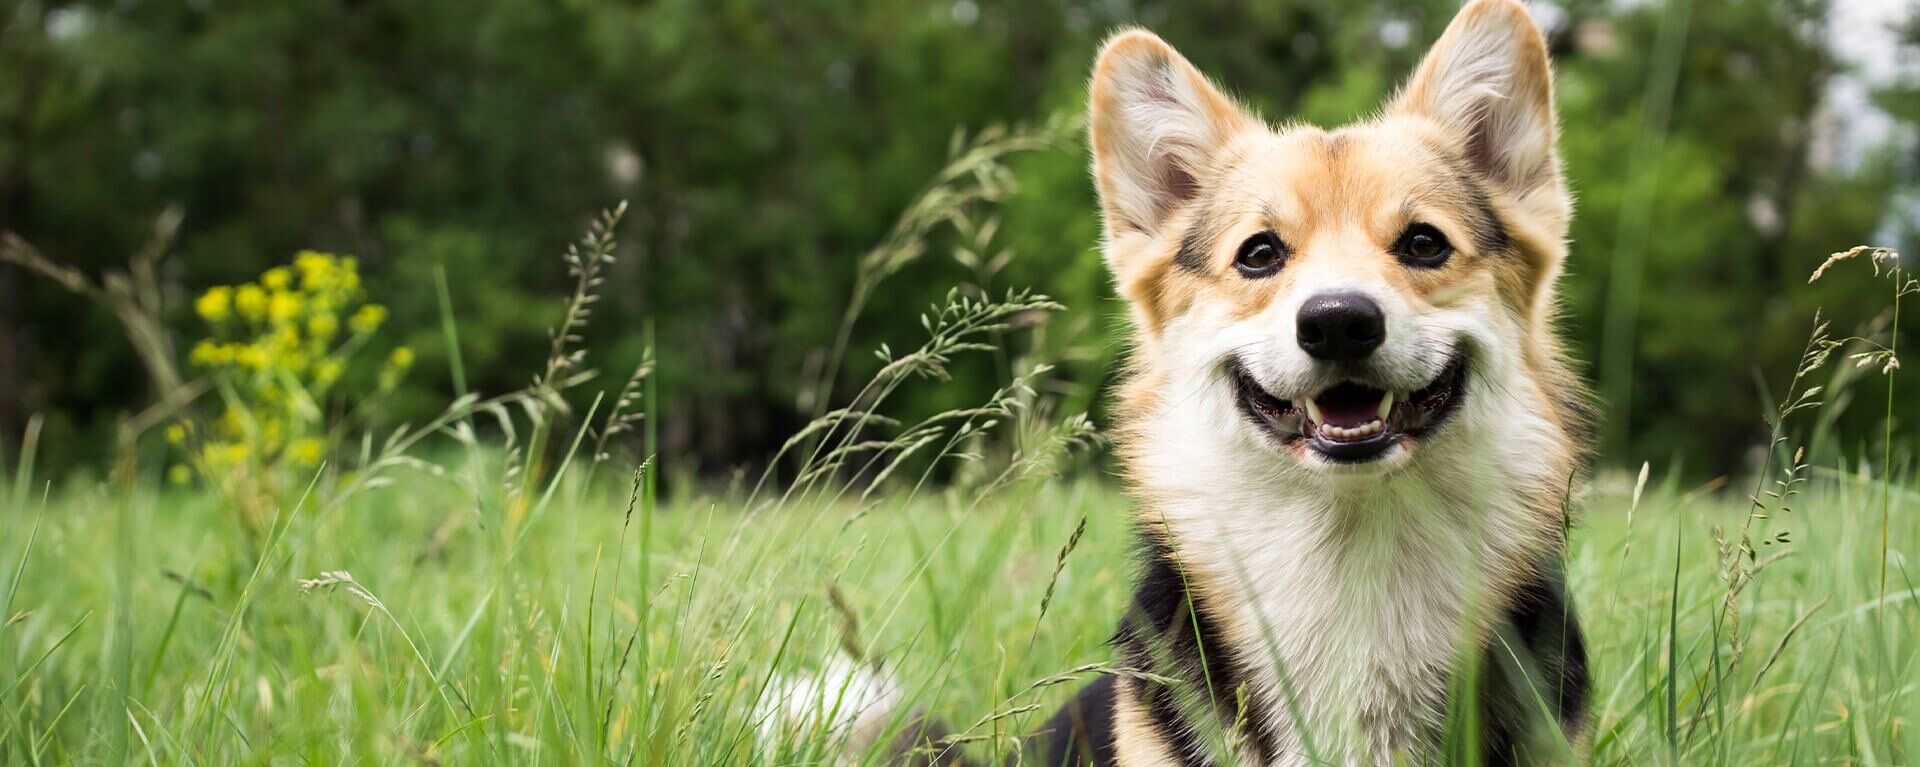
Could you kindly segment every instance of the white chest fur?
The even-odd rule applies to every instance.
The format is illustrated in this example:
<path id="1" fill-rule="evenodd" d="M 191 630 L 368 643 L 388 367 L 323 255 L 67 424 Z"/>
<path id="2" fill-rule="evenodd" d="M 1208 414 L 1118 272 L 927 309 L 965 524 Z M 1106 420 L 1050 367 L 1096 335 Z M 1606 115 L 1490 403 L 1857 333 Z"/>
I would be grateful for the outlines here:
<path id="1" fill-rule="evenodd" d="M 1146 523 L 1165 522 L 1179 556 L 1242 663 L 1246 684 L 1273 721 L 1267 723 L 1282 764 L 1304 764 L 1309 741 L 1322 760 L 1345 764 L 1386 764 L 1430 754 L 1441 733 L 1451 672 L 1463 648 L 1474 647 L 1495 598 L 1498 576 L 1527 561 L 1543 545 L 1537 493 L 1553 485 L 1540 458 L 1553 436 L 1543 421 L 1504 421 L 1498 439 L 1476 439 L 1490 421 L 1470 402 L 1450 428 L 1444 451 L 1428 449 L 1415 463 L 1388 474 L 1339 476 L 1301 468 L 1231 423 L 1238 412 L 1194 398 L 1145 426 L 1147 452 L 1135 454 L 1133 467 L 1147 490 Z"/>

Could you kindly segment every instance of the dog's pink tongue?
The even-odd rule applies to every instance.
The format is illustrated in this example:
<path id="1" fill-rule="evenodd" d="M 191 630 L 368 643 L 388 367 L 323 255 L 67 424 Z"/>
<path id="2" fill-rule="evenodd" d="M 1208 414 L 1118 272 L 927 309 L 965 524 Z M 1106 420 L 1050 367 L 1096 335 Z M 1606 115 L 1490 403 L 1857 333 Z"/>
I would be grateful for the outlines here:
<path id="1" fill-rule="evenodd" d="M 1336 386 L 1314 398 L 1314 402 L 1325 425 L 1349 428 L 1361 426 L 1377 419 L 1380 403 L 1386 392 L 1366 387 L 1349 383 Z"/>

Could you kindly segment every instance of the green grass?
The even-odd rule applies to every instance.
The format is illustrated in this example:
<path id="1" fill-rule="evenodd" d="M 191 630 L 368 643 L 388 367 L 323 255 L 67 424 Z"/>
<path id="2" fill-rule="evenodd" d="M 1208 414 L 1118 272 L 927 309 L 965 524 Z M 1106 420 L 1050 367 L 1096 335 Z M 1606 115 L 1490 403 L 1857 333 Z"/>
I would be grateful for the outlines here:
<path id="1" fill-rule="evenodd" d="M 850 618 L 873 655 L 896 673 L 912 699 L 960 729 L 981 721 L 968 748 L 983 757 L 1042 720 L 1075 684 L 1032 685 L 1078 666 L 1113 662 L 1105 642 L 1130 593 L 1128 501 L 1104 481 L 1036 479 L 987 496 L 957 489 L 877 501 L 793 502 L 753 516 L 728 501 L 695 496 L 664 499 L 649 521 L 624 480 L 602 470 L 598 482 L 560 482 L 545 513 L 534 513 L 540 492 L 473 499 L 445 481 L 425 476 L 356 495 L 337 507 L 288 507 L 256 556 L 222 502 L 207 494 L 69 481 L 44 494 L 0 492 L 0 594 L 12 615 L 0 635 L 0 755 L 8 764 L 825 763 L 832 747 L 815 733 L 760 740 L 751 712 L 773 669 L 800 674 L 839 650 Z M 1734 665 L 1714 530 L 1736 530 L 1747 506 L 1737 493 L 1693 494 L 1655 482 L 1630 515 L 1631 481 L 1603 478 L 1586 498 L 1568 565 L 1591 646 L 1596 681 L 1590 761 L 1597 764 L 1901 764 L 1918 752 L 1920 595 L 1907 557 L 1920 537 L 1920 492 L 1894 487 L 1887 602 L 1877 603 L 1884 483 L 1819 471 L 1791 512 L 1760 524 L 1792 530 L 1791 542 L 1760 547 L 1792 553 L 1760 573 L 1737 601 L 1740 625 L 1751 633 Z M 355 581 L 305 590 L 296 582 L 341 570 Z M 1086 533 L 1053 578 L 1063 547 L 1084 517 Z M 640 548 L 640 522 L 651 521 L 649 546 Z"/>

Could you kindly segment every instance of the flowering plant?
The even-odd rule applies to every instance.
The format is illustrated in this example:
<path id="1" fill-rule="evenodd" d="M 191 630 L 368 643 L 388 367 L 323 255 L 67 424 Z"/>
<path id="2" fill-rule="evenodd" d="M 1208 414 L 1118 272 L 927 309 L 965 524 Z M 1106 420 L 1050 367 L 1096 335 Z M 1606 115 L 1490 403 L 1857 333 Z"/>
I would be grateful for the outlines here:
<path id="1" fill-rule="evenodd" d="M 365 300 L 356 259 L 312 251 L 297 253 L 291 266 L 276 266 L 262 273 L 257 281 L 209 288 L 194 301 L 194 311 L 208 328 L 208 335 L 191 348 L 189 363 L 206 373 L 222 404 L 219 416 L 201 424 L 185 419 L 168 427 L 167 439 L 184 453 L 184 461 L 169 469 L 173 481 L 186 484 L 196 478 L 225 490 L 245 510 L 258 511 L 276 495 L 283 468 L 310 472 L 331 453 L 335 443 L 326 404 L 350 365 L 388 318 L 386 307 Z M 374 395 L 387 393 L 396 386 L 414 361 L 412 349 L 400 345 L 386 355 L 375 380 Z"/>

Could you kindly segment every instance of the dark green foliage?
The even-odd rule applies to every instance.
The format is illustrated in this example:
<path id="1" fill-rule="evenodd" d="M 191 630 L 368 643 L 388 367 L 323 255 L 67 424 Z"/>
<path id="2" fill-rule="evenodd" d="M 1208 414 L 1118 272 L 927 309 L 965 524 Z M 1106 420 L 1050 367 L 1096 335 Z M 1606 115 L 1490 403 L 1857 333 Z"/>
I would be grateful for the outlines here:
<path id="1" fill-rule="evenodd" d="M 179 207 L 185 219 L 163 276 L 184 292 L 241 279 L 308 246 L 361 256 L 372 298 L 393 307 L 395 328 L 422 354 L 397 416 L 414 420 L 438 410 L 450 387 L 432 275 L 445 265 L 471 386 L 491 393 L 518 387 L 541 357 L 568 284 L 554 257 L 590 213 L 627 198 L 632 207 L 588 343 L 610 389 L 640 360 L 642 318 L 658 323 L 662 451 L 711 473 L 763 458 L 817 409 L 809 397 L 849 297 L 858 256 L 882 238 L 906 203 L 945 162 L 952 132 L 1079 111 L 1092 52 L 1107 31 L 1125 23 L 1153 27 L 1264 114 L 1333 123 L 1370 113 L 1452 15 L 1453 3 L 1296 0 L 1281 3 L 851 2 L 472 3 L 466 0 L 110 3 L 25 1 L 0 15 L 0 222 L 55 258 L 95 271 L 124 263 L 164 208 Z M 1825 14 L 1822 2 L 1694 0 L 1652 200 L 1629 359 L 1598 359 L 1623 206 L 1633 204 L 1626 163 L 1642 133 L 1650 55 L 1668 10 L 1584 1 L 1568 5 L 1553 43 L 1560 63 L 1566 169 L 1580 198 L 1567 293 L 1577 351 L 1632 381 L 1632 411 L 1611 413 L 1631 442 L 1608 445 L 1618 460 L 1685 458 L 1690 470 L 1728 468 L 1763 439 L 1753 370 L 1791 370 L 1812 305 L 1863 305 L 1883 287 L 1859 274 L 1806 289 L 1805 274 L 1829 252 L 1865 241 L 1890 220 L 1888 195 L 1914 178 L 1912 162 L 1814 163 L 1819 95 L 1839 67 L 1805 30 Z M 1090 406 L 1113 365 L 1121 320 L 1096 252 L 1098 225 L 1083 152 L 1071 148 L 1014 159 L 1022 189 L 1005 205 L 994 244 L 1018 254 L 1004 271 L 987 275 L 948 257 L 957 237 L 937 234 L 925 257 L 879 287 L 850 339 L 842 384 L 866 380 L 877 364 L 866 350 L 917 338 L 917 316 L 955 284 L 1034 288 L 1065 303 L 1036 350 L 1016 348 L 956 368 L 954 384 L 917 392 L 906 416 L 981 401 L 1024 354 L 1045 354 L 1072 406 Z M 98 460 L 76 432 L 101 429 L 150 400 L 135 358 L 109 314 L 10 266 L 0 266 L 0 445 L 16 443 L 26 413 L 49 413 L 48 459 L 58 466 Z M 1919 112 L 1910 91 L 1887 95 L 1888 107 L 1910 126 Z M 175 327 L 199 332 L 182 299 Z M 1833 313 L 1843 328 L 1870 319 Z"/>

